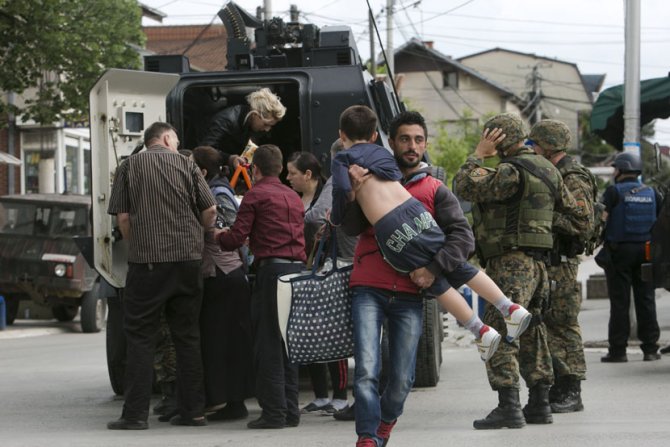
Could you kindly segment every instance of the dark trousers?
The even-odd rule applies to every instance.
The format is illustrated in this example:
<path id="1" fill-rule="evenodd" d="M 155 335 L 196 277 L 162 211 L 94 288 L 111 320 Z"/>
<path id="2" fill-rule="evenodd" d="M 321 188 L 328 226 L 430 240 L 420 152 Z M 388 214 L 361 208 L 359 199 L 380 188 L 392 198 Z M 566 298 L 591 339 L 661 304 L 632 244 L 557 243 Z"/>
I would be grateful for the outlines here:
<path id="1" fill-rule="evenodd" d="M 617 355 L 625 354 L 630 331 L 629 312 L 632 286 L 637 322 L 638 338 L 640 339 L 642 352 L 653 353 L 657 351 L 660 332 L 656 314 L 655 295 L 653 284 L 649 282 L 643 282 L 641 278 L 641 265 L 644 261 L 644 243 L 620 243 L 611 248 L 612 266 L 606 270 L 607 285 L 610 302 L 610 316 L 608 332 L 609 349 L 612 354 Z"/>
<path id="2" fill-rule="evenodd" d="M 348 372 L 348 359 L 324 363 L 315 363 L 307 365 L 311 380 L 314 392 L 316 398 L 328 398 L 328 372 L 330 375 L 333 392 L 333 399 L 343 400 L 347 400 Z"/>
<path id="3" fill-rule="evenodd" d="M 277 308 L 277 277 L 284 274 L 298 272 L 304 269 L 304 263 L 278 263 L 264 265 L 258 269 L 252 295 L 252 306 L 251 313 L 255 336 L 254 343 L 254 364 L 256 375 L 256 396 L 262 409 L 262 417 L 272 423 L 299 422 L 300 414 L 298 404 L 298 365 L 289 363 L 279 327 Z"/>
<path id="4" fill-rule="evenodd" d="M 154 352 L 160 328 L 161 313 L 164 309 L 176 351 L 178 400 L 181 415 L 185 418 L 203 417 L 204 400 L 198 319 L 201 305 L 202 281 L 199 261 L 144 264 L 130 263 L 123 297 L 124 327 L 127 340 L 127 362 L 125 376 L 125 400 L 122 418 L 147 421 L 152 389 Z"/>
<path id="5" fill-rule="evenodd" d="M 254 394 L 253 353 L 253 339 L 250 314 L 250 287 L 242 267 L 227 274 L 216 268 L 216 277 L 205 278 L 200 320 L 201 342 L 205 386 L 206 406 L 213 406 L 229 402 L 240 402 Z"/>

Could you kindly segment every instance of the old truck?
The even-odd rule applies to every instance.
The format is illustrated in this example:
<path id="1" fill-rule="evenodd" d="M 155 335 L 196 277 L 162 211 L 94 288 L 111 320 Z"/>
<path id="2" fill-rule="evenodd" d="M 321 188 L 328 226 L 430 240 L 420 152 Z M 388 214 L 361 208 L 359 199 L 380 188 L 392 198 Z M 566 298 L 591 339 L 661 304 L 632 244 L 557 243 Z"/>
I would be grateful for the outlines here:
<path id="1" fill-rule="evenodd" d="M 330 165 L 329 150 L 338 133 L 338 117 L 345 108 L 357 104 L 371 106 L 379 116 L 380 144 L 386 144 L 389 122 L 401 109 L 401 104 L 387 83 L 373 79 L 363 65 L 350 28 L 341 26 L 319 28 L 311 24 L 285 23 L 279 17 L 262 23 L 231 2 L 218 13 L 228 32 L 227 55 L 227 72 L 190 72 L 186 61 L 180 57 L 151 56 L 145 59 L 145 68 L 151 71 L 108 70 L 90 92 L 92 163 L 95 168 L 92 190 L 94 266 L 108 282 L 122 292 L 126 273 L 126 241 L 122 240 L 114 219 L 106 213 L 115 169 L 136 147 L 146 126 L 156 121 L 167 121 L 177 128 L 183 147 L 192 148 L 198 145 L 213 114 L 227 106 L 243 103 L 247 94 L 265 86 L 278 95 L 287 109 L 286 115 L 271 131 L 272 142 L 283 150 L 285 156 L 294 151 L 312 151 L 325 167 Z M 425 304 L 425 326 L 417 360 L 416 381 L 417 386 L 435 386 L 439 379 L 441 361 L 442 319 L 436 302 L 432 299 Z M 123 342 L 120 329 L 118 303 L 110 298 L 108 322 L 108 355 L 110 374 L 115 391 L 120 391 L 120 346 Z"/>
<path id="2" fill-rule="evenodd" d="M 69 194 L 17 194 L 0 197 L 0 295 L 4 295 L 7 306 L 7 323 L 12 324 L 17 315 L 20 301 L 27 300 L 50 307 L 54 318 L 63 322 L 72 321 L 79 311 L 82 331 L 86 333 L 99 332 L 103 326 L 106 313 L 106 303 L 99 293 L 100 285 L 98 275 L 86 262 L 76 243 L 76 238 L 84 238 L 91 235 L 90 215 L 91 209 L 91 196 Z"/>

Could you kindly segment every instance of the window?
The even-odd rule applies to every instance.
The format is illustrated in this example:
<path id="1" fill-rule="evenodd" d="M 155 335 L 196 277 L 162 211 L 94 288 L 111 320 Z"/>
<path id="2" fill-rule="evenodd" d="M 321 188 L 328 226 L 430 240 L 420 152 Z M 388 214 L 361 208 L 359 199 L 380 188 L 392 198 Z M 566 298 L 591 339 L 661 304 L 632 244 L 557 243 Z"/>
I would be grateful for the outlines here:
<path id="1" fill-rule="evenodd" d="M 448 88 L 457 89 L 458 87 L 458 72 L 454 71 L 450 72 L 444 72 L 442 73 L 443 77 L 443 88 Z"/>

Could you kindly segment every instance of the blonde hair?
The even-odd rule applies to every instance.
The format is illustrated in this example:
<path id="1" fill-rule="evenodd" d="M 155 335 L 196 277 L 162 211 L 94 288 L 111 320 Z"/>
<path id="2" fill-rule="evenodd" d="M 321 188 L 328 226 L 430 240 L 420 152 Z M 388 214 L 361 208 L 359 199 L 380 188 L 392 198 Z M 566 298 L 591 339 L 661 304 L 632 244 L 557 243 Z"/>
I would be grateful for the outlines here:
<path id="1" fill-rule="evenodd" d="M 284 117 L 287 108 L 281 104 L 280 98 L 276 95 L 268 88 L 262 88 L 249 94 L 246 98 L 247 102 L 251 108 L 252 112 L 258 113 L 262 119 L 268 121 L 273 119 L 279 121 Z"/>

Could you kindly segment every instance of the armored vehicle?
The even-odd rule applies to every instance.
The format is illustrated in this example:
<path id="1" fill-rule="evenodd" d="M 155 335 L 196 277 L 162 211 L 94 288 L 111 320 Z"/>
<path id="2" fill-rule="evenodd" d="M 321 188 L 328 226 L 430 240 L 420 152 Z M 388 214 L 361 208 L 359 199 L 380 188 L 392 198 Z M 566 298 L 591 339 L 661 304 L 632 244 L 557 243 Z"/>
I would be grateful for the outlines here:
<path id="1" fill-rule="evenodd" d="M 379 118 L 379 144 L 386 144 L 390 120 L 402 109 L 398 99 L 385 82 L 373 79 L 363 66 L 350 28 L 341 26 L 319 28 L 313 25 L 282 21 L 278 18 L 260 22 L 231 2 L 218 13 L 228 32 L 227 51 L 227 72 L 191 72 L 182 56 L 150 56 L 145 58 L 145 71 L 109 70 L 99 80 L 90 93 L 92 162 L 95 167 L 92 190 L 93 204 L 93 240 L 95 268 L 113 286 L 121 289 L 125 283 L 126 267 L 126 247 L 113 218 L 106 213 L 114 171 L 122 160 L 131 154 L 141 139 L 145 127 L 156 121 L 167 121 L 177 128 L 183 148 L 197 147 L 214 114 L 225 107 L 244 103 L 247 94 L 265 87 L 278 95 L 287 109 L 286 115 L 271 131 L 271 141 L 282 149 L 286 160 L 293 151 L 312 151 L 326 168 L 330 166 L 329 149 L 338 134 L 339 114 L 350 105 L 366 105 L 375 110 Z M 442 320 L 436 301 L 426 301 L 425 326 L 417 362 L 416 385 L 435 386 L 439 378 L 441 360 Z M 111 299 L 108 325 L 116 326 L 116 303 Z M 108 331 L 108 351 L 123 341 L 109 338 L 121 336 L 114 331 Z"/>

